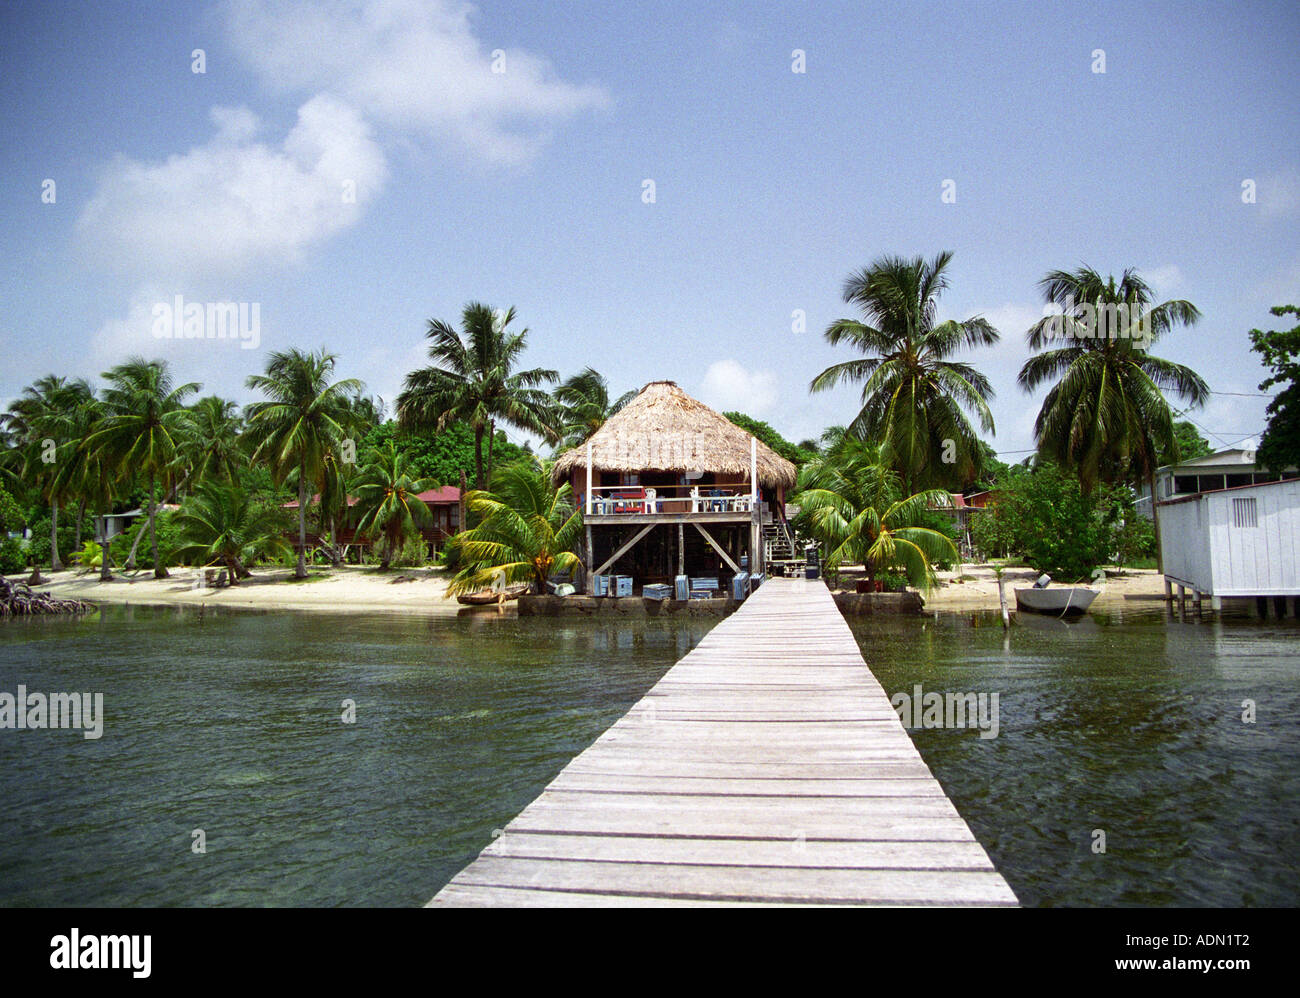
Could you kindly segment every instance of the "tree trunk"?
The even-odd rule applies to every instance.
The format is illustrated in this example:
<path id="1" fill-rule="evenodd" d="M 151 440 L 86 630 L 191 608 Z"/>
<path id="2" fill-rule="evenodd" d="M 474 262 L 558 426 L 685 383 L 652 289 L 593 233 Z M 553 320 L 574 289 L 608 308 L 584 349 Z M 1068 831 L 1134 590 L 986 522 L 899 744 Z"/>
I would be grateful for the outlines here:
<path id="1" fill-rule="evenodd" d="M 126 563 L 124 567 L 129 571 L 134 571 L 137 563 L 137 550 L 139 545 L 145 534 L 145 530 L 141 529 L 136 531 L 136 536 L 132 543 Z"/>
<path id="2" fill-rule="evenodd" d="M 336 524 L 338 519 L 331 514 L 328 525 L 330 539 L 330 547 L 331 567 L 336 568 L 341 567 L 343 562 Z"/>
<path id="3" fill-rule="evenodd" d="M 239 579 L 250 578 L 252 574 L 237 557 L 230 556 L 223 558 L 227 569 L 229 581 L 229 585 L 237 587 Z"/>
<path id="4" fill-rule="evenodd" d="M 488 435 L 487 472 L 487 481 L 490 485 L 493 468 L 493 448 L 495 433 L 495 425 L 494 421 L 490 421 Z"/>
<path id="5" fill-rule="evenodd" d="M 77 506 L 74 547 L 79 551 L 82 546 L 82 522 L 84 518 L 85 510 L 85 502 L 79 502 Z"/>
<path id="6" fill-rule="evenodd" d="M 112 576 L 109 552 L 109 539 L 107 535 L 107 514 L 101 514 L 98 518 L 101 553 L 100 582 L 111 582 Z"/>
<path id="7" fill-rule="evenodd" d="M 466 518 L 465 495 L 467 488 L 466 474 L 462 468 L 460 475 L 460 495 L 458 501 L 458 528 L 457 532 L 462 532 L 467 529 Z"/>
<path id="8" fill-rule="evenodd" d="M 481 490 L 484 488 L 484 472 L 482 448 L 483 427 L 480 425 L 475 427 L 475 447 L 476 489 Z"/>
<path id="9" fill-rule="evenodd" d="M 52 571 L 58 571 L 63 569 L 64 565 L 59 554 L 57 533 L 58 505 L 57 501 L 52 501 L 51 506 L 51 565 Z"/>
<path id="10" fill-rule="evenodd" d="M 299 470 L 299 484 L 298 488 L 299 496 L 299 542 L 297 563 L 294 576 L 299 579 L 307 579 L 306 556 L 306 483 L 305 462 L 301 462 Z"/>
<path id="11" fill-rule="evenodd" d="M 169 578 L 169 573 L 166 567 L 160 563 L 156 527 L 156 520 L 157 504 L 155 500 L 155 484 L 153 475 L 151 473 L 149 485 L 149 526 L 151 545 L 151 555 L 154 568 L 154 578 L 159 579 Z"/>

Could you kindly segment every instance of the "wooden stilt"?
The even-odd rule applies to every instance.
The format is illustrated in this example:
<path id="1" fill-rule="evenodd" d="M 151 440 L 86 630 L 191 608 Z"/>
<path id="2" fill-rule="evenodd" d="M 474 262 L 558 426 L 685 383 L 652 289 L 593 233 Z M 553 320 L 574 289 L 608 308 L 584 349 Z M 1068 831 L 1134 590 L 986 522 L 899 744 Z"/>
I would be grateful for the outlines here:
<path id="1" fill-rule="evenodd" d="M 593 532 L 592 528 L 589 524 L 586 527 L 586 560 L 584 564 L 584 591 L 589 595 L 593 593 L 592 570 L 594 563 Z"/>

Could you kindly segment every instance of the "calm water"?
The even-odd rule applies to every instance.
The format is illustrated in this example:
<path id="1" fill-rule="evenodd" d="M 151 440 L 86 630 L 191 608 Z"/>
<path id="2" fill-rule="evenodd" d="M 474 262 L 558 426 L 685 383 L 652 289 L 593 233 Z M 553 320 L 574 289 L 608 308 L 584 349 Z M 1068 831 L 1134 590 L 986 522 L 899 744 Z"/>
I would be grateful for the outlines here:
<path id="1" fill-rule="evenodd" d="M 1240 619 L 1185 624 L 1166 620 L 1162 610 L 1150 609 L 1070 623 L 1031 617 L 1004 637 L 997 615 L 983 616 L 973 628 L 969 614 L 906 620 L 876 617 L 853 625 L 865 657 L 890 695 L 915 691 L 999 693 L 1000 733 L 982 741 L 975 730 L 922 729 L 911 732 L 919 750 L 1025 905 L 1295 905 L 1300 903 L 1300 633 L 1295 621 L 1265 622 Z M 1244 699 L 1256 702 L 1257 723 L 1242 723 Z M 1093 853 L 1094 829 L 1105 831 L 1105 854 Z"/>
<path id="2" fill-rule="evenodd" d="M 68 731 L 0 731 L 0 905 L 410 905 L 424 903 L 510 819 L 708 631 L 709 620 L 529 621 L 496 617 L 415 620 L 399 616 L 221 613 L 200 621 L 192 611 L 109 608 L 100 619 L 9 622 L 0 627 L 0 690 L 101 691 L 107 724 L 99 742 Z M 998 692 L 1000 734 L 982 741 L 974 730 L 917 730 L 912 735 L 932 768 L 1025 904 L 1294 905 L 1300 901 L 1300 633 L 1294 622 L 1172 623 L 1157 610 L 1067 624 L 1035 617 L 1005 637 L 993 617 L 871 618 L 854 626 L 865 654 L 887 691 Z M 207 854 L 191 853 L 191 830 L 206 831 Z M 1245 698 L 1257 702 L 1257 724 L 1240 721 Z M 357 723 L 341 724 L 342 701 L 357 703 Z M 1106 854 L 1090 851 L 1096 828 L 1107 832 Z"/>
<path id="3" fill-rule="evenodd" d="M 706 633 L 711 621 L 538 622 L 486 614 L 471 618 L 417 620 L 399 616 L 222 613 L 199 619 L 192 610 L 107 608 L 102 619 L 5 622 L 0 628 L 0 690 L 14 694 L 20 682 L 33 691 L 99 691 L 104 694 L 105 732 L 97 742 L 67 730 L 0 730 L 0 905 L 411 905 L 424 903 L 550 781 L 569 759 L 593 741 Z M 207 854 L 191 852 L 192 829 L 206 831 Z M 356 724 L 340 722 L 346 697 L 357 702 Z"/>

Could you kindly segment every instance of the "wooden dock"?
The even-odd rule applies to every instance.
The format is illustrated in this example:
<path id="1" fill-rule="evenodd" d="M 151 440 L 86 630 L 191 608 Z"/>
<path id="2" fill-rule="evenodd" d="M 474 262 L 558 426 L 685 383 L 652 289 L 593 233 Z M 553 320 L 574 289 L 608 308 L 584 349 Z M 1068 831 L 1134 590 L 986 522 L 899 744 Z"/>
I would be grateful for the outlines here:
<path id="1" fill-rule="evenodd" d="M 720 623 L 625 715 L 563 769 L 478 857 L 435 896 L 429 906 L 638 906 L 763 904 L 1013 906 L 1017 899 L 920 757 L 885 693 L 867 667 L 844 619 L 821 581 L 767 580 L 736 613 Z"/>

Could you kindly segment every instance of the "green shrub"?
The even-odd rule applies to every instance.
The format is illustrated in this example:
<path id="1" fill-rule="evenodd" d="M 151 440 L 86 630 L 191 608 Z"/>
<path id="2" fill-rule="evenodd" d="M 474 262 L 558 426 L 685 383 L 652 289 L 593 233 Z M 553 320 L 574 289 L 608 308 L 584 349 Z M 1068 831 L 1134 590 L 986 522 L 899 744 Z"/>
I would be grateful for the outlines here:
<path id="1" fill-rule="evenodd" d="M 29 543 L 29 551 L 34 563 L 43 567 L 51 566 L 50 537 L 51 518 L 48 510 L 31 522 L 32 537 Z M 76 546 L 75 510 L 60 509 L 58 533 L 59 551 L 65 564 L 69 564 L 73 555 L 79 550 Z M 88 516 L 82 520 L 82 539 L 94 537 L 94 526 L 92 518 Z"/>
<path id="2" fill-rule="evenodd" d="M 0 487 L 0 537 L 9 531 L 18 532 L 22 530 L 25 519 L 23 509 L 4 487 Z"/>
<path id="3" fill-rule="evenodd" d="M 102 550 L 100 544 L 93 540 L 86 540 L 79 554 L 78 563 L 82 568 L 99 568 L 101 564 L 101 558 Z"/>
<path id="4" fill-rule="evenodd" d="M 459 570 L 462 560 L 462 551 L 458 534 L 448 539 L 437 556 L 436 563 L 440 566 L 452 571 Z"/>
<path id="5" fill-rule="evenodd" d="M 1153 522 L 1139 514 L 1129 511 L 1121 522 L 1116 524 L 1113 533 L 1114 562 L 1117 566 L 1124 567 L 1154 557 L 1156 550 L 1156 538 Z"/>
<path id="6" fill-rule="evenodd" d="M 11 575 L 23 573 L 28 566 L 28 556 L 21 541 L 16 538 L 5 538 L 0 544 L 0 575 Z"/>
<path id="7" fill-rule="evenodd" d="M 1010 507 L 996 504 L 971 512 L 971 528 L 972 544 L 984 559 L 996 558 L 1021 557 L 1024 553 L 1019 546 L 1020 536 Z"/>
<path id="8" fill-rule="evenodd" d="M 136 550 L 137 567 L 151 566 L 150 541 L 148 535 L 148 517 L 141 514 L 125 532 L 114 537 L 109 543 L 111 562 L 118 565 L 125 565 L 136 536 L 141 530 L 146 532 Z M 158 538 L 159 558 L 163 565 L 175 564 L 174 551 L 184 543 L 173 521 L 174 511 L 161 509 L 156 515 L 156 525 Z M 179 563 L 190 564 L 190 559 L 182 558 Z"/>
<path id="9" fill-rule="evenodd" d="M 906 589 L 908 580 L 905 575 L 894 572 L 886 572 L 880 576 L 885 592 L 901 592 Z"/>
<path id="10" fill-rule="evenodd" d="M 418 533 L 404 537 L 399 545 L 391 552 L 390 567 L 423 567 L 428 561 L 427 543 Z M 387 539 L 382 536 L 372 545 L 372 553 L 375 563 L 381 563 L 388 546 Z"/>
<path id="11" fill-rule="evenodd" d="M 1102 486 L 1085 497 L 1077 480 L 1052 464 L 1043 464 L 1030 472 L 1013 470 L 999 481 L 996 506 L 976 515 L 973 525 L 974 540 L 986 556 L 1008 555 L 1023 558 L 1036 572 L 1047 573 L 1063 583 L 1088 578 L 1096 567 L 1109 561 L 1112 550 L 1114 524 L 1127 503 L 1131 504 L 1131 493 Z"/>

